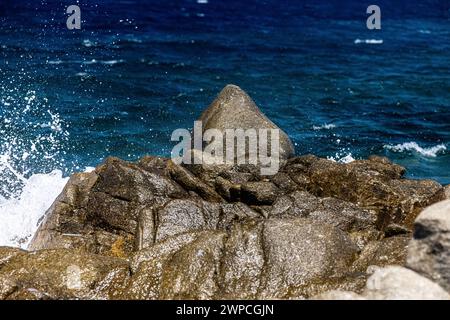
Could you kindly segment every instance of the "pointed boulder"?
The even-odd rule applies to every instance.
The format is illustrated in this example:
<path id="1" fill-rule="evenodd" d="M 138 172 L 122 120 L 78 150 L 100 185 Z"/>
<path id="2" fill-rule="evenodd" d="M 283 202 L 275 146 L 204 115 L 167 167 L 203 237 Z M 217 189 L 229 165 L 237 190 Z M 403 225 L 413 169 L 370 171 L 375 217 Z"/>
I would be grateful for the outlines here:
<path id="1" fill-rule="evenodd" d="M 262 113 L 250 96 L 239 87 L 235 85 L 227 85 L 213 102 L 203 113 L 199 119 L 203 125 L 203 131 L 210 129 L 217 129 L 223 131 L 227 129 L 241 129 L 245 130 L 250 129 L 279 129 L 280 133 L 279 146 L 279 150 L 280 160 L 286 160 L 294 155 L 294 148 L 292 143 L 287 134 L 283 131 Z"/>

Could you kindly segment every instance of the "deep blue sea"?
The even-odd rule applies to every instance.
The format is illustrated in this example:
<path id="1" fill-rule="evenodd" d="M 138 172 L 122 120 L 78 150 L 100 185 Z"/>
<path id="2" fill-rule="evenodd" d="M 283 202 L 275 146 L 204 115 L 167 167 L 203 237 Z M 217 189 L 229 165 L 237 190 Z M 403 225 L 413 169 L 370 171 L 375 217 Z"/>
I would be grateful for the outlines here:
<path id="1" fill-rule="evenodd" d="M 174 144 L 169 138 L 175 128 L 192 128 L 193 122 L 226 84 L 233 83 L 247 91 L 266 114 L 293 138 L 297 154 L 311 153 L 339 161 L 365 158 L 371 154 L 384 155 L 407 168 L 407 175 L 412 178 L 432 178 L 444 184 L 450 184 L 450 0 L 409 1 L 254 1 L 203 0 L 153 1 L 114 0 L 105 1 L 64 1 L 0 0 L 0 200 L 20 197 L 31 176 L 38 174 L 60 173 L 64 176 L 96 165 L 110 155 L 132 160 L 147 154 L 168 156 Z M 65 9 L 72 4 L 80 5 L 82 20 L 81 30 L 67 30 Z M 381 7 L 381 30 L 368 30 L 366 8 L 374 2 Z"/>

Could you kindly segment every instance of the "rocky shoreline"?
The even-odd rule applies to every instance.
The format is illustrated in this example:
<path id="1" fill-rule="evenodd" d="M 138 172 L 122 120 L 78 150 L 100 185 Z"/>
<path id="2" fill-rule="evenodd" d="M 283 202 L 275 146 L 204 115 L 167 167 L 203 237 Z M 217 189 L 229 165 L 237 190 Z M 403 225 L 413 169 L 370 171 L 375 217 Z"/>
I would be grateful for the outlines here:
<path id="1" fill-rule="evenodd" d="M 92 172 L 74 174 L 45 216 L 27 251 L 14 248 L 0 248 L 0 299 L 409 299 L 450 299 L 450 200 L 450 189 L 430 180 L 411 180 L 404 178 L 405 169 L 382 157 L 374 156 L 346 164 L 338 163 L 311 155 L 292 157 L 290 139 L 283 135 L 284 159 L 278 173 L 272 176 L 260 176 L 257 165 L 209 165 L 205 164 L 177 165 L 170 159 L 147 156 L 134 163 L 110 157 Z M 273 123 L 262 114 L 247 94 L 235 86 L 227 86 L 201 117 L 207 118 L 207 127 L 273 127 Z"/>

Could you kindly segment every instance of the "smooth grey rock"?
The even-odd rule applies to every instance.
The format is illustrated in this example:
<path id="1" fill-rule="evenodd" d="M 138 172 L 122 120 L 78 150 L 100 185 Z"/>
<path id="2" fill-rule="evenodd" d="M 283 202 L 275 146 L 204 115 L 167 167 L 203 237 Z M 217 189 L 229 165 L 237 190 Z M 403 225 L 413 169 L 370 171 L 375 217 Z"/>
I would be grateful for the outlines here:
<path id="1" fill-rule="evenodd" d="M 368 299 L 375 300 L 449 300 L 450 296 L 442 287 L 428 279 L 409 269 L 397 266 L 391 266 L 383 268 L 378 268 L 368 280 L 366 285 L 366 289 L 362 295 Z"/>
<path id="2" fill-rule="evenodd" d="M 360 294 L 349 291 L 338 291 L 334 290 L 319 294 L 312 298 L 318 300 L 449 300 L 450 296 L 442 287 L 428 279 L 409 269 L 398 266 L 389 266 L 384 268 L 376 267 L 370 268 L 374 272 L 367 281 L 365 290 Z"/>
<path id="3" fill-rule="evenodd" d="M 216 99 L 212 103 L 202 114 L 198 121 L 203 121 L 203 130 L 216 129 L 223 131 L 227 129 L 267 129 L 280 129 L 279 153 L 280 160 L 286 160 L 294 155 L 294 148 L 292 143 L 288 136 L 284 132 L 262 113 L 251 98 L 240 87 L 233 85 L 227 85 L 220 93 Z"/>
<path id="4" fill-rule="evenodd" d="M 407 260 L 407 266 L 425 276 L 437 282 L 448 291 L 450 291 L 450 200 L 445 200 L 426 208 L 419 216 L 416 220 L 414 227 L 414 236 L 409 246 Z"/>

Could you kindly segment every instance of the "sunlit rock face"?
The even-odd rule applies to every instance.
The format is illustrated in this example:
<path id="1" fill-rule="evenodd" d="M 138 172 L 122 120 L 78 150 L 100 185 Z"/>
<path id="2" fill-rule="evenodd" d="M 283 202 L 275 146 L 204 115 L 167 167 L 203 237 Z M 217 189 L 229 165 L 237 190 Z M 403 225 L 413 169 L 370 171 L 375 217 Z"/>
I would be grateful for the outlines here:
<path id="1" fill-rule="evenodd" d="M 313 297 L 334 290 L 324 297 L 339 296 L 338 292 L 348 292 L 341 297 L 355 298 L 365 293 L 369 266 L 405 265 L 407 258 L 406 248 L 412 236 L 414 222 L 422 209 L 445 198 L 443 187 L 434 181 L 407 180 L 403 176 L 405 169 L 377 156 L 344 164 L 308 155 L 294 157 L 290 139 L 283 133 L 281 137 L 281 152 L 284 162 L 275 175 L 261 175 L 257 166 L 236 166 L 201 164 L 177 164 L 170 159 L 149 156 L 133 163 L 109 157 L 92 172 L 73 175 L 60 195 L 49 209 L 29 247 L 30 252 L 9 248 L 0 248 L 0 299 L 9 299 L 301 299 Z M 206 123 L 205 128 L 276 127 L 256 106 L 245 92 L 235 86 L 227 86 L 200 118 Z M 421 217 L 416 221 L 412 249 L 422 252 L 445 236 L 445 215 L 430 219 Z M 431 256 L 427 254 L 419 255 L 426 261 L 439 261 L 442 267 L 431 270 L 415 270 L 422 275 L 395 270 L 387 272 L 401 287 L 406 282 L 398 278 L 427 277 L 432 280 L 446 279 L 448 247 L 444 245 L 442 253 Z M 420 225 L 431 223 L 428 237 L 420 237 Z M 389 292 L 390 298 L 395 296 L 389 289 L 373 287 L 378 292 Z M 415 269 L 417 264 L 408 257 L 408 266 Z"/>

